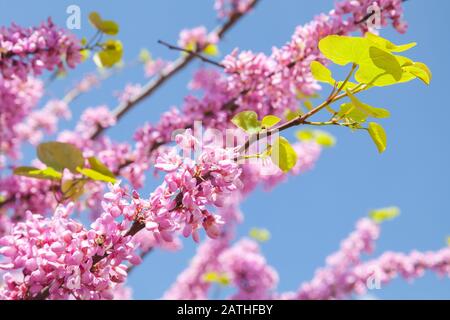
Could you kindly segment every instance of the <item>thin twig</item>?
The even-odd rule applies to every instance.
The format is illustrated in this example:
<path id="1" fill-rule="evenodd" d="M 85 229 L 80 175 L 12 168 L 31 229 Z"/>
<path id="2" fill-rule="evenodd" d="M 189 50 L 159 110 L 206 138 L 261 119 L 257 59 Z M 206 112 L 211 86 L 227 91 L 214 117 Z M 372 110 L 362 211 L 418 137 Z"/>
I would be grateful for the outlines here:
<path id="1" fill-rule="evenodd" d="M 176 46 L 168 43 L 162 40 L 158 40 L 158 43 L 163 45 L 172 50 L 183 52 L 187 54 L 192 55 L 198 58 L 202 61 L 224 69 L 225 67 L 224 65 L 218 62 L 208 58 L 203 55 L 197 51 L 195 51 Z"/>

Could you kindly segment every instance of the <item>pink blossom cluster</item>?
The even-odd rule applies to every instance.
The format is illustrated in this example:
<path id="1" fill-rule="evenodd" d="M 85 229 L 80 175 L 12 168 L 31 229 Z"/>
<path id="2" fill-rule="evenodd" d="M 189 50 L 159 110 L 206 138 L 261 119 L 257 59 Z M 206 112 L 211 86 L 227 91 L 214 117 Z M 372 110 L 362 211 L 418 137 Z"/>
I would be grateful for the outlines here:
<path id="1" fill-rule="evenodd" d="M 427 270 L 432 271 L 441 276 L 450 277 L 450 248 L 446 248 L 436 251 L 422 252 L 414 251 L 409 254 L 385 251 L 380 257 L 365 262 L 360 258 L 363 253 L 372 253 L 374 246 L 374 242 L 379 236 L 380 229 L 378 224 L 367 218 L 359 220 L 355 229 L 341 244 L 340 250 L 327 258 L 327 266 L 317 270 L 312 280 L 301 285 L 299 291 L 295 293 L 290 292 L 282 294 L 277 298 L 286 299 L 342 299 L 347 298 L 354 294 L 361 295 L 376 286 L 382 287 L 399 276 L 409 280 L 423 276 Z"/>
<path id="2" fill-rule="evenodd" d="M 44 133 L 48 134 L 52 134 L 56 132 L 59 118 L 70 119 L 71 115 L 70 109 L 66 101 L 53 99 L 47 102 L 47 103 L 43 108 L 33 112 L 22 122 L 16 125 L 16 129 L 18 133 L 18 137 L 23 141 L 27 141 L 34 145 L 38 144 L 42 140 Z"/>
<path id="3" fill-rule="evenodd" d="M 65 64 L 71 68 L 75 67 L 81 60 L 80 47 L 79 41 L 65 30 L 56 26 L 49 17 L 48 21 L 43 23 L 37 27 L 24 28 L 12 23 L 10 28 L 2 27 L 0 30 L 0 72 L 4 78 L 10 78 L 17 77 L 26 80 L 29 74 L 39 75 L 45 70 L 53 70 L 57 68 L 61 70 L 65 68 Z"/>
<path id="4" fill-rule="evenodd" d="M 0 178 L 0 195 L 6 199 L 12 199 L 1 207 L 0 214 L 6 218 L 0 221 L 0 229 L 7 230 L 1 223 L 10 221 L 17 222 L 24 219 L 28 210 L 32 210 L 32 212 L 47 212 L 53 208 L 55 204 L 55 196 L 51 189 L 51 182 L 47 180 L 43 180 L 13 175 L 9 176 L 3 177 Z M 14 209 L 12 214 L 8 216 L 8 208 L 12 208 Z M 0 237 L 4 234 L 0 233 Z"/>
<path id="5" fill-rule="evenodd" d="M 327 266 L 317 270 L 313 280 L 308 283 L 302 285 L 298 295 L 299 299 L 323 299 L 332 296 L 335 292 L 335 287 L 340 287 L 347 282 L 347 270 L 362 262 L 360 260 L 362 253 L 372 253 L 375 240 L 379 237 L 379 225 L 369 218 L 364 218 L 357 222 L 355 230 L 341 243 L 340 250 L 327 258 Z M 336 295 L 336 299 L 344 297 Z"/>
<path id="6" fill-rule="evenodd" d="M 189 267 L 179 274 L 175 282 L 164 294 L 163 299 L 174 300 L 203 300 L 208 299 L 208 293 L 211 286 L 211 283 L 205 281 L 204 276 L 210 272 L 214 272 L 220 268 L 218 258 L 223 251 L 227 249 L 229 240 L 224 236 L 217 239 L 207 239 L 197 248 L 197 252 L 190 262 Z"/>
<path id="7" fill-rule="evenodd" d="M 403 19 L 403 12 L 402 3 L 405 0 L 380 0 L 374 1 L 358 0 L 356 1 L 342 1 L 337 3 L 335 9 L 334 13 L 341 16 L 350 15 L 352 19 L 352 21 L 357 22 L 364 20 L 369 14 L 378 10 L 385 12 L 380 17 L 380 26 L 373 26 L 378 28 L 387 25 L 390 19 L 394 28 L 401 33 L 406 32 L 407 26 L 406 22 Z M 364 24 L 360 24 L 364 31 L 368 31 L 370 29 L 370 25 Z M 374 22 L 376 21 L 376 17 L 370 17 Z"/>
<path id="8" fill-rule="evenodd" d="M 199 26 L 191 29 L 183 29 L 180 33 L 178 43 L 179 46 L 183 48 L 187 48 L 192 50 L 196 50 L 200 48 L 205 48 L 209 44 L 216 44 L 218 41 L 218 37 L 216 33 L 212 32 L 213 33 L 208 33 L 207 29 L 203 26 Z"/>
<path id="9" fill-rule="evenodd" d="M 4 285 L 0 290 L 0 298 L 5 299 L 30 299 L 37 298 L 66 299 L 72 296 L 77 299 L 107 299 L 113 297 L 113 290 L 116 285 L 125 281 L 127 275 L 125 262 L 136 264 L 140 263 L 140 258 L 135 253 L 135 246 L 130 233 L 135 217 L 141 208 L 141 203 L 136 199 L 127 202 L 123 189 L 116 185 L 106 194 L 103 204 L 104 213 L 87 229 L 80 223 L 69 218 L 73 204 L 63 207 L 58 207 L 52 217 L 48 218 L 29 212 L 25 221 L 15 224 L 10 234 L 0 239 L 1 246 L 0 253 L 6 258 L 0 265 L 1 270 L 21 270 L 22 277 L 18 279 L 8 272 L 4 276 Z"/>
<path id="10" fill-rule="evenodd" d="M 103 105 L 93 108 L 87 108 L 81 116 L 80 121 L 77 125 L 75 129 L 78 134 L 85 139 L 89 139 L 98 127 L 103 128 L 107 128 L 113 126 L 116 122 L 116 118 L 108 108 L 108 107 Z"/>
<path id="11" fill-rule="evenodd" d="M 218 17 L 220 18 L 224 18 L 232 16 L 232 15 L 237 13 L 241 14 L 246 13 L 254 2 L 254 0 L 216 0 L 214 4 L 214 8 L 217 12 Z"/>
<path id="12" fill-rule="evenodd" d="M 162 71 L 168 64 L 168 62 L 161 59 L 149 59 L 149 60 L 145 62 L 144 67 L 145 77 L 150 77 L 154 76 Z"/>
<path id="13" fill-rule="evenodd" d="M 118 98 L 119 102 L 124 104 L 128 103 L 141 93 L 143 87 L 139 84 L 134 84 L 128 83 L 125 87 L 122 92 L 117 93 L 116 95 Z"/>
<path id="14" fill-rule="evenodd" d="M 230 299 L 243 300 L 256 300 L 271 299 L 278 282 L 278 274 L 272 267 L 268 265 L 266 259 L 260 252 L 259 246 L 255 241 L 247 239 L 243 239 L 222 253 L 219 258 L 219 262 L 223 271 L 229 276 L 232 284 L 238 291 L 229 297 Z"/>
<path id="15" fill-rule="evenodd" d="M 238 223 L 242 222 L 242 215 L 239 209 L 239 204 L 242 197 L 237 191 L 225 199 L 223 206 L 218 208 L 218 213 L 226 223 L 219 237 L 215 239 L 207 238 L 199 245 L 194 256 L 191 260 L 187 268 L 180 273 L 176 280 L 164 294 L 163 299 L 186 300 L 203 300 L 208 298 L 208 294 L 212 283 L 205 281 L 205 275 L 211 272 L 216 272 L 221 269 L 219 258 L 222 253 L 228 249 Z"/>
<path id="16" fill-rule="evenodd" d="M 0 154 L 9 156 L 14 159 L 19 158 L 19 147 L 21 140 L 19 137 L 21 133 L 21 123 L 32 111 L 36 106 L 43 93 L 43 85 L 41 81 L 32 77 L 23 80 L 16 77 L 9 79 L 0 78 Z M 0 164 L 6 160 L 3 158 L 0 162 Z"/>
<path id="17" fill-rule="evenodd" d="M 173 232 L 182 227 L 182 233 L 185 237 L 192 236 L 195 241 L 199 241 L 198 229 L 203 227 L 210 238 L 217 238 L 220 234 L 220 229 L 223 222 L 220 216 L 212 214 L 208 206 L 222 206 L 227 196 L 238 189 L 241 185 L 239 178 L 241 171 L 237 163 L 233 160 L 236 152 L 232 149 L 225 149 L 218 147 L 206 145 L 200 145 L 200 141 L 191 134 L 191 130 L 187 129 L 185 133 L 176 136 L 177 146 L 183 150 L 184 158 L 174 150 L 159 156 L 156 161 L 155 168 L 166 172 L 163 183 L 150 196 L 150 212 L 151 218 L 147 220 L 146 228 L 167 241 L 171 241 Z M 193 160 L 185 155 L 199 153 Z"/>

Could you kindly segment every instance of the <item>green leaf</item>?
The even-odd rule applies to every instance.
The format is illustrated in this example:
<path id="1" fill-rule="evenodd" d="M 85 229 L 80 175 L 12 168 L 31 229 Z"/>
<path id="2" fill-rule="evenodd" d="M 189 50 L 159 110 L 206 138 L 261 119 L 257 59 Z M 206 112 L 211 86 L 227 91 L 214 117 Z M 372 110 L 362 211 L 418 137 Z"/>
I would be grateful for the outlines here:
<path id="1" fill-rule="evenodd" d="M 415 62 L 411 65 L 410 65 L 403 67 L 404 71 L 408 72 L 421 80 L 426 84 L 429 85 L 431 81 L 432 77 L 432 74 L 430 70 L 424 63 L 419 62 Z"/>
<path id="2" fill-rule="evenodd" d="M 296 132 L 296 136 L 298 140 L 303 141 L 311 141 L 315 139 L 315 136 L 313 130 L 299 130 Z"/>
<path id="3" fill-rule="evenodd" d="M 217 45 L 213 44 L 209 44 L 203 49 L 203 53 L 210 56 L 216 56 L 220 53 L 219 52 Z"/>
<path id="4" fill-rule="evenodd" d="M 119 31 L 119 27 L 117 23 L 111 20 L 103 20 L 100 15 L 96 12 L 92 12 L 89 16 L 89 20 L 93 26 L 103 33 L 110 35 L 114 35 L 118 34 Z"/>
<path id="5" fill-rule="evenodd" d="M 386 39 L 374 34 L 370 32 L 366 32 L 365 37 L 374 43 L 383 48 L 391 52 L 401 52 L 406 51 L 416 46 L 417 44 L 416 42 L 400 45 L 396 45 Z"/>
<path id="6" fill-rule="evenodd" d="M 103 50 L 98 52 L 94 56 L 94 61 L 98 67 L 103 68 L 110 68 L 116 64 L 121 61 L 123 54 L 123 50 L 122 43 L 118 40 L 113 40 L 111 39 L 106 41 L 106 42 L 102 44 Z"/>
<path id="7" fill-rule="evenodd" d="M 271 156 L 272 161 L 284 172 L 287 172 L 294 167 L 297 162 L 297 154 L 290 144 L 288 140 L 283 137 L 278 137 L 272 147 Z"/>
<path id="8" fill-rule="evenodd" d="M 262 243 L 267 241 L 270 240 L 271 235 L 269 231 L 270 230 L 258 228 L 252 228 L 249 232 L 249 236 L 257 241 Z"/>
<path id="9" fill-rule="evenodd" d="M 315 130 L 314 133 L 316 142 L 320 145 L 324 147 L 331 147 L 335 145 L 336 141 L 336 140 L 333 135 L 325 131 L 317 130 Z"/>
<path id="10" fill-rule="evenodd" d="M 88 17 L 89 22 L 96 28 L 98 29 L 101 24 L 102 20 L 100 14 L 97 12 L 91 12 Z"/>
<path id="11" fill-rule="evenodd" d="M 239 113 L 232 118 L 231 122 L 248 133 L 250 134 L 254 134 L 258 132 L 262 129 L 260 121 L 258 121 L 258 117 L 255 111 L 244 111 Z"/>
<path id="12" fill-rule="evenodd" d="M 151 56 L 150 52 L 146 49 L 141 49 L 141 50 L 139 54 L 139 61 L 143 63 L 145 63 L 151 60 L 152 59 Z"/>
<path id="13" fill-rule="evenodd" d="M 38 179 L 53 180 L 59 180 L 63 177 L 61 173 L 56 171 L 52 168 L 48 167 L 44 169 L 39 169 L 34 167 L 30 167 L 22 166 L 24 167 L 19 167 L 15 168 L 13 172 L 16 175 L 29 177 Z"/>
<path id="14" fill-rule="evenodd" d="M 61 190 L 65 198 L 71 199 L 74 201 L 78 200 L 82 195 L 84 192 L 84 186 L 87 182 L 84 180 L 77 179 L 73 180 L 68 180 L 64 182 L 61 186 Z"/>
<path id="15" fill-rule="evenodd" d="M 261 123 L 263 127 L 267 129 L 272 127 L 281 121 L 282 120 L 278 117 L 273 115 L 268 115 L 263 118 Z"/>
<path id="16" fill-rule="evenodd" d="M 398 207 L 388 207 L 384 208 L 373 210 L 368 214 L 371 218 L 371 219 L 378 223 L 380 223 L 387 220 L 390 220 L 396 217 L 400 214 L 400 211 Z"/>
<path id="17" fill-rule="evenodd" d="M 380 124 L 372 122 L 370 122 L 368 128 L 369 133 L 372 139 L 376 145 L 379 152 L 382 153 L 385 151 L 387 144 L 387 139 L 386 134 L 384 129 Z"/>
<path id="18" fill-rule="evenodd" d="M 228 276 L 224 273 L 210 272 L 208 272 L 203 275 L 203 281 L 207 282 L 208 283 L 216 283 L 221 285 L 226 286 L 230 284 L 230 280 Z"/>
<path id="19" fill-rule="evenodd" d="M 392 54 L 376 47 L 370 47 L 368 51 L 370 55 L 366 58 L 360 60 L 358 69 L 355 74 L 355 78 L 359 83 L 371 84 L 375 86 L 381 86 L 390 85 L 398 82 L 401 80 L 403 71 L 399 62 L 396 57 Z"/>
<path id="20" fill-rule="evenodd" d="M 296 137 L 301 141 L 314 141 L 318 144 L 324 147 L 331 147 L 335 145 L 336 141 L 336 139 L 329 133 L 325 131 L 319 130 L 300 130 L 296 132 Z"/>
<path id="21" fill-rule="evenodd" d="M 290 109 L 286 109 L 284 113 L 284 119 L 285 117 L 286 121 L 289 121 L 302 115 L 302 113 L 300 109 L 294 111 Z"/>
<path id="22" fill-rule="evenodd" d="M 86 61 L 90 56 L 91 52 L 89 49 L 82 49 L 81 51 L 80 49 L 81 58 L 82 62 Z"/>
<path id="23" fill-rule="evenodd" d="M 346 103 L 342 104 L 339 112 L 338 113 L 338 118 L 344 118 L 358 122 L 364 122 L 368 117 L 377 118 L 386 118 L 390 116 L 390 112 L 388 110 L 381 108 L 376 108 L 362 102 L 354 96 L 351 92 L 347 90 L 347 94 L 352 102 L 350 103 Z"/>
<path id="24" fill-rule="evenodd" d="M 91 169 L 100 173 L 103 175 L 111 178 L 114 179 L 116 178 L 114 174 L 98 159 L 95 157 L 89 157 L 88 159 Z"/>
<path id="25" fill-rule="evenodd" d="M 448 237 L 447 238 L 447 245 L 450 246 L 450 236 Z"/>
<path id="26" fill-rule="evenodd" d="M 99 181 L 115 183 L 116 181 L 116 179 L 112 177 L 105 175 L 100 172 L 96 171 L 92 169 L 86 168 L 78 168 L 78 172 L 91 179 L 95 181 Z"/>
<path id="27" fill-rule="evenodd" d="M 325 37 L 320 40 L 318 46 L 323 55 L 330 60 L 336 64 L 341 65 L 346 65 L 350 63 L 354 63 L 359 64 L 360 61 L 368 56 L 368 48 L 372 43 L 368 40 L 364 38 L 359 37 L 355 37 L 334 35 L 329 36 Z"/>
<path id="28" fill-rule="evenodd" d="M 47 142 L 39 144 L 37 148 L 37 155 L 38 159 L 49 167 L 53 168 L 57 171 L 61 171 L 65 168 L 69 169 L 72 173 L 77 173 L 77 167 L 82 167 L 84 163 L 84 159 L 81 151 L 72 144 L 59 142 L 53 141 L 55 142 Z"/>
<path id="29" fill-rule="evenodd" d="M 329 84 L 334 85 L 335 81 L 333 77 L 332 76 L 332 72 L 326 67 L 321 63 L 317 61 L 312 61 L 310 66 L 311 68 L 311 72 L 313 76 L 317 81 L 324 82 Z"/>

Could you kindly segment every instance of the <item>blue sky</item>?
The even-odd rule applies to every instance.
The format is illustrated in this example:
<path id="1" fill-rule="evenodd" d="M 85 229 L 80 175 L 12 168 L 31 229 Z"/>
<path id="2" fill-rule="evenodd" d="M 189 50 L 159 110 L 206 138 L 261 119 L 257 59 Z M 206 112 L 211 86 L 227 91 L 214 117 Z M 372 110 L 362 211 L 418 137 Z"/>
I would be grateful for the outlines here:
<path id="1" fill-rule="evenodd" d="M 364 99 L 373 105 L 390 109 L 392 117 L 383 122 L 388 135 L 389 147 L 383 155 L 379 155 L 367 136 L 339 128 L 330 131 L 339 139 L 336 147 L 325 151 L 315 170 L 279 186 L 270 195 L 258 190 L 242 206 L 246 222 L 239 227 L 239 235 L 246 235 L 251 226 L 264 227 L 271 231 L 272 239 L 263 245 L 263 251 L 269 262 L 278 270 L 280 276 L 279 291 L 294 290 L 302 282 L 311 278 L 316 267 L 323 265 L 326 256 L 337 249 L 340 241 L 352 230 L 357 219 L 367 214 L 370 209 L 393 205 L 399 206 L 403 212 L 400 217 L 383 225 L 375 256 L 384 251 L 436 250 L 445 245 L 445 237 L 450 234 L 450 150 L 448 124 L 450 113 L 448 102 L 448 76 L 450 69 L 448 54 L 450 50 L 448 13 L 450 9 L 450 2 L 434 0 L 423 1 L 412 0 L 405 3 L 405 16 L 411 27 L 406 35 L 400 35 L 389 29 L 383 30 L 382 35 L 397 43 L 416 41 L 419 45 L 411 51 L 411 58 L 427 63 L 433 72 L 433 82 L 428 88 L 418 81 L 365 94 Z M 89 37 L 94 32 L 85 19 L 90 11 L 98 11 L 105 17 L 118 21 L 121 26 L 120 37 L 125 47 L 125 61 L 134 60 L 141 48 L 148 48 L 154 57 L 173 59 L 178 55 L 155 43 L 159 39 L 175 43 L 181 28 L 204 25 L 211 29 L 218 23 L 210 1 L 110 1 L 107 6 L 104 1 L 49 1 L 0 0 L 0 21 L 4 25 L 14 21 L 22 25 L 33 25 L 51 15 L 60 26 L 65 23 L 67 6 L 71 4 L 79 5 L 83 16 L 82 28 L 75 34 Z M 269 53 L 273 45 L 280 46 L 289 39 L 296 26 L 310 21 L 315 15 L 330 9 L 334 1 L 262 0 L 261 4 L 233 30 L 229 33 L 220 45 L 220 51 L 225 54 L 236 47 Z M 153 252 L 130 277 L 129 283 L 133 288 L 135 298 L 146 299 L 159 298 L 185 266 L 195 251 L 196 245 L 187 240 L 183 251 L 177 253 Z M 156 122 L 162 112 L 172 105 L 180 105 L 187 92 L 186 86 L 193 72 L 202 63 L 196 62 L 149 99 L 137 106 L 113 129 L 108 131 L 112 138 L 123 141 L 129 140 L 135 129 L 145 121 Z M 433 274 L 428 274 L 423 278 L 410 283 L 398 279 L 380 290 L 370 291 L 377 297 L 386 299 L 405 298 L 450 298 L 450 279 L 440 280 Z M 63 123 L 63 128 L 72 128 L 82 108 L 103 104 L 115 107 L 116 101 L 112 92 L 120 90 L 127 82 L 144 82 L 142 69 L 136 66 L 106 81 L 101 86 L 72 104 L 74 120 Z M 60 97 L 86 72 L 95 68 L 89 61 L 65 79 L 51 85 L 48 97 Z M 35 152 L 30 147 L 25 153 L 24 163 L 28 163 Z M 156 184 L 150 181 L 141 194 L 148 194 Z"/>

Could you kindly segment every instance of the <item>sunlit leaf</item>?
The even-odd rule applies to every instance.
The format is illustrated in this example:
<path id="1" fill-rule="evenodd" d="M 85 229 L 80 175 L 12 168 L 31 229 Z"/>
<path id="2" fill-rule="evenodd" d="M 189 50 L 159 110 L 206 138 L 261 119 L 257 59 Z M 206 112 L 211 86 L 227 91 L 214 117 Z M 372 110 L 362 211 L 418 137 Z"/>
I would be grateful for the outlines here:
<path id="1" fill-rule="evenodd" d="M 15 168 L 13 172 L 16 175 L 29 177 L 38 179 L 55 180 L 59 180 L 62 178 L 62 174 L 52 168 L 48 167 L 44 169 L 39 169 L 34 167 L 30 167 L 22 166 L 24 167 L 19 167 Z"/>
<path id="2" fill-rule="evenodd" d="M 95 181 L 100 181 L 114 183 L 116 182 L 116 179 L 109 176 L 103 174 L 99 172 L 92 169 L 86 168 L 78 168 L 78 172 L 91 179 Z"/>
<path id="3" fill-rule="evenodd" d="M 270 128 L 272 127 L 281 121 L 282 120 L 278 117 L 273 115 L 267 115 L 262 119 L 261 123 L 264 128 Z"/>
<path id="4" fill-rule="evenodd" d="M 90 157 L 89 156 L 88 161 L 92 170 L 96 171 L 104 175 L 113 179 L 117 178 L 115 176 L 100 160 L 95 157 Z"/>
<path id="5" fill-rule="evenodd" d="M 234 116 L 231 122 L 248 133 L 253 134 L 258 132 L 262 130 L 261 124 L 255 111 L 242 111 Z"/>
<path id="6" fill-rule="evenodd" d="M 375 222 L 380 223 L 387 220 L 390 220 L 396 217 L 400 214 L 400 209 L 397 207 L 387 207 L 385 208 L 378 209 L 372 210 L 369 214 L 369 215 Z"/>
<path id="7" fill-rule="evenodd" d="M 310 141 L 314 141 L 318 144 L 324 147 L 331 147 L 335 145 L 336 141 L 336 140 L 333 135 L 325 131 L 319 130 L 300 130 L 296 132 L 296 136 L 298 140 L 305 142 Z"/>
<path id="8" fill-rule="evenodd" d="M 296 118 L 302 114 L 301 110 L 295 110 L 295 111 L 290 109 L 286 109 L 284 113 L 284 118 L 288 121 L 292 120 L 292 119 Z"/>
<path id="9" fill-rule="evenodd" d="M 411 65 L 403 67 L 404 71 L 411 73 L 413 75 L 421 80 L 426 84 L 429 85 L 431 81 L 432 77 L 432 75 L 430 69 L 424 64 L 419 62 L 415 62 Z"/>
<path id="10" fill-rule="evenodd" d="M 356 80 L 361 83 L 369 83 L 375 86 L 382 86 L 397 83 L 401 78 L 403 72 L 399 62 L 393 54 L 375 47 L 370 47 L 368 56 L 360 61 L 358 70 L 355 75 Z"/>
<path id="11" fill-rule="evenodd" d="M 368 56 L 368 49 L 371 43 L 370 41 L 364 38 L 359 37 L 355 37 L 334 35 L 330 35 L 321 39 L 318 45 L 320 50 L 324 56 L 336 64 L 341 65 L 346 65 L 350 63 L 354 63 L 359 64 L 361 60 Z"/>
<path id="12" fill-rule="evenodd" d="M 84 192 L 84 187 L 86 183 L 86 181 L 84 180 L 77 179 L 73 180 L 68 180 L 62 183 L 61 187 L 61 191 L 63 194 L 65 198 L 70 199 L 74 201 L 78 200 L 82 195 Z"/>
<path id="13" fill-rule="evenodd" d="M 379 152 L 382 153 L 385 151 L 387 144 L 387 139 L 386 134 L 384 129 L 380 124 L 372 122 L 370 122 L 368 126 L 368 130 L 370 135 L 372 139 L 376 145 Z"/>
<path id="14" fill-rule="evenodd" d="M 249 232 L 249 236 L 259 242 L 265 242 L 269 240 L 270 240 L 271 235 L 269 230 L 265 229 L 257 228 L 252 228 Z"/>
<path id="15" fill-rule="evenodd" d="M 283 172 L 287 172 L 294 167 L 297 162 L 297 154 L 290 144 L 288 140 L 283 137 L 278 137 L 272 146 L 271 159 Z"/>
<path id="16" fill-rule="evenodd" d="M 82 167 L 84 163 L 84 159 L 81 151 L 72 144 L 59 142 L 53 141 L 55 142 L 47 142 L 39 144 L 37 148 L 37 155 L 38 159 L 49 167 L 53 168 L 57 171 L 61 171 L 65 168 L 69 169 L 72 173 L 77 173 L 77 167 Z"/>
<path id="17" fill-rule="evenodd" d="M 122 43 L 118 40 L 113 40 L 111 39 L 106 41 L 106 42 L 102 44 L 103 50 L 98 52 L 94 56 L 94 61 L 98 67 L 103 68 L 110 68 L 121 61 L 123 54 L 123 50 Z"/>
<path id="18" fill-rule="evenodd" d="M 104 33 L 110 35 L 114 35 L 118 34 L 119 30 L 119 27 L 117 23 L 111 20 L 103 20 L 100 15 L 100 14 L 96 12 L 92 12 L 89 16 L 89 20 L 92 25 L 99 30 Z"/>
<path id="19" fill-rule="evenodd" d="M 83 62 L 87 60 L 90 56 L 91 52 L 89 49 L 82 49 L 81 51 L 80 49 L 81 59 Z"/>
<path id="20" fill-rule="evenodd" d="M 210 56 L 216 56 L 220 53 L 219 52 L 217 45 L 213 44 L 209 44 L 203 49 L 203 53 Z"/>
<path id="21" fill-rule="evenodd" d="M 386 118 L 390 116 L 390 112 L 388 110 L 381 108 L 376 108 L 362 102 L 354 96 L 351 92 L 347 90 L 347 94 L 352 102 L 350 103 L 346 103 L 342 104 L 340 109 L 337 115 L 339 119 L 340 118 L 346 118 L 352 120 L 356 122 L 364 122 L 368 117 L 375 118 Z"/>
<path id="22" fill-rule="evenodd" d="M 220 274 L 216 272 L 208 272 L 203 275 L 203 281 L 204 281 L 208 283 L 216 283 L 221 285 L 226 286 L 230 284 L 230 280 L 228 276 L 224 273 L 220 273 Z"/>
<path id="23" fill-rule="evenodd" d="M 152 59 L 151 56 L 150 52 L 146 49 L 141 49 L 141 50 L 139 54 L 139 61 L 143 63 L 145 63 L 151 60 Z"/>
<path id="24" fill-rule="evenodd" d="M 312 61 L 310 66 L 311 68 L 311 72 L 314 78 L 318 81 L 328 83 L 332 85 L 334 85 L 335 81 L 332 76 L 332 72 L 326 67 L 321 63 L 317 61 Z"/>
<path id="25" fill-rule="evenodd" d="M 372 33 L 368 31 L 365 35 L 365 37 L 379 46 L 389 51 L 394 52 L 401 52 L 406 51 L 416 46 L 417 44 L 416 42 L 400 45 L 396 45 L 388 40 Z"/>

